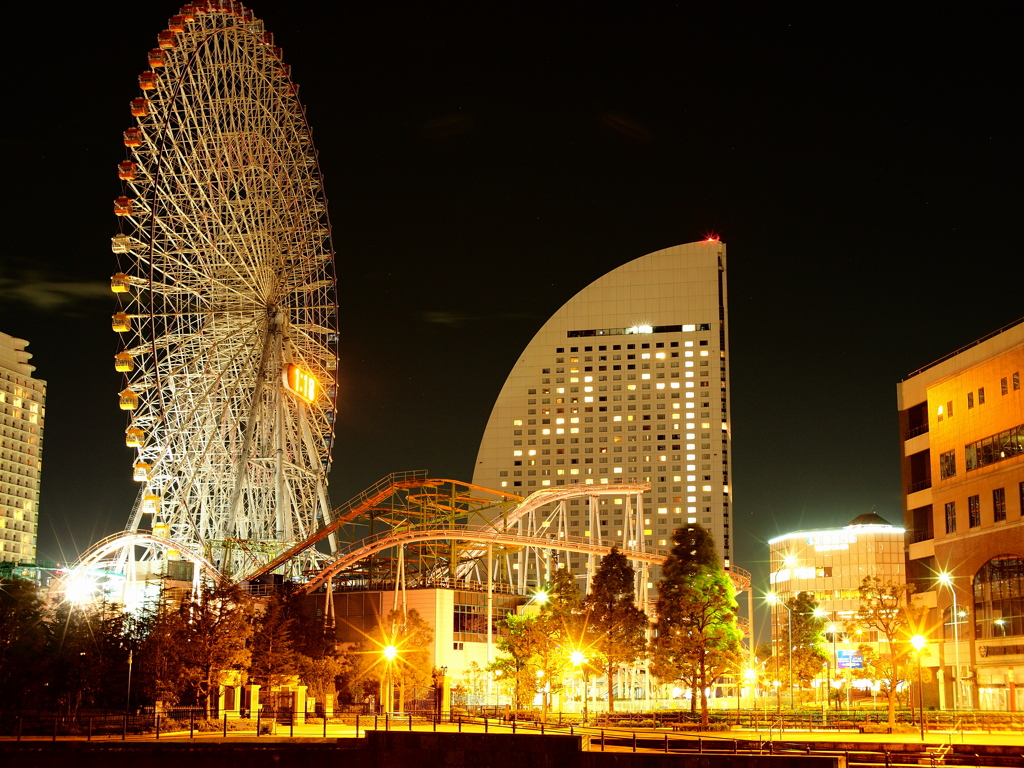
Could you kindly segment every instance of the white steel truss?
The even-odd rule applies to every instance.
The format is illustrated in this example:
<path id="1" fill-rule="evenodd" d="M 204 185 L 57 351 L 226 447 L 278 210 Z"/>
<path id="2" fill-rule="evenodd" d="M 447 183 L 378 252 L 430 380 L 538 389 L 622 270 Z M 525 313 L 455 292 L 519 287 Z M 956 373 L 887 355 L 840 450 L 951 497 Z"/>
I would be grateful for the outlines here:
<path id="1" fill-rule="evenodd" d="M 149 58 L 152 71 L 140 75 L 141 97 L 131 102 L 138 129 L 126 132 L 129 159 L 118 168 L 125 188 L 115 207 L 124 228 L 112 242 L 120 264 L 112 286 L 122 303 L 114 323 L 124 344 L 118 362 L 126 377 L 121 404 L 129 413 L 128 444 L 136 448 L 135 477 L 145 484 L 126 531 L 146 529 L 201 554 L 229 578 L 266 562 L 328 521 L 330 510 L 326 492 L 335 412 L 337 305 L 333 253 L 319 166 L 297 87 L 264 25 L 239 3 L 204 2 L 185 7 L 172 21 Z M 312 398 L 299 396 L 284 380 L 293 366 L 316 382 Z M 319 557 L 313 549 L 288 567 L 297 573 Z"/>

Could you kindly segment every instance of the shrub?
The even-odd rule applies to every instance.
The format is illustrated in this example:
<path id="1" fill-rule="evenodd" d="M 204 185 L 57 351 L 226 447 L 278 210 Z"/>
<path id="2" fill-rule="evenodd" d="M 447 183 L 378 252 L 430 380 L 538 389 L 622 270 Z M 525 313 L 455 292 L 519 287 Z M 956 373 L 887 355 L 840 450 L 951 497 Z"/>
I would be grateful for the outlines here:
<path id="1" fill-rule="evenodd" d="M 184 722 L 171 718 L 162 718 L 160 720 L 160 728 L 161 732 L 166 732 L 187 731 L 189 728 L 189 722 L 184 720 Z"/>
<path id="2" fill-rule="evenodd" d="M 651 728 L 655 728 L 659 727 L 659 723 L 655 720 L 651 719 L 645 719 L 638 722 L 639 727 Z"/>

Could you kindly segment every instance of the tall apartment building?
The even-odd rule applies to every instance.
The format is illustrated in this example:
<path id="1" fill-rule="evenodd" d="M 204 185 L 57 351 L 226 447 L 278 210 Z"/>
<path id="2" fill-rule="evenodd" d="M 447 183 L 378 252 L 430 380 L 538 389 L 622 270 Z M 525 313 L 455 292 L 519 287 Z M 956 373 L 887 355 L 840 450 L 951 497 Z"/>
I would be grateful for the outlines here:
<path id="1" fill-rule="evenodd" d="M 34 562 L 36 556 L 42 439 L 45 410 L 46 382 L 31 377 L 35 367 L 27 363 L 33 355 L 25 350 L 29 342 L 0 333 L 0 440 L 0 560 L 10 562 Z"/>
<path id="2" fill-rule="evenodd" d="M 714 238 L 653 252 L 609 272 L 576 294 L 543 325 L 517 360 L 496 401 L 480 444 L 473 483 L 526 496 L 542 488 L 582 484 L 651 483 L 644 502 L 643 538 L 648 547 L 670 547 L 673 529 L 693 521 L 712 531 L 720 557 L 732 558 L 730 421 L 725 244 Z M 602 496 L 598 514 L 602 540 L 614 540 L 624 514 L 623 499 Z M 588 527 L 587 501 L 573 500 L 568 510 L 568 535 L 584 536 Z M 576 573 L 583 572 L 586 555 L 569 555 L 568 562 Z"/>
<path id="3" fill-rule="evenodd" d="M 941 707 L 1024 711 L 1024 538 L 1024 399 L 1020 383 L 1024 368 L 1024 321 L 1018 321 L 913 373 L 897 386 L 904 494 L 904 520 L 908 533 L 908 581 L 914 582 L 925 606 L 930 608 L 935 650 L 929 663 L 936 668 Z"/>

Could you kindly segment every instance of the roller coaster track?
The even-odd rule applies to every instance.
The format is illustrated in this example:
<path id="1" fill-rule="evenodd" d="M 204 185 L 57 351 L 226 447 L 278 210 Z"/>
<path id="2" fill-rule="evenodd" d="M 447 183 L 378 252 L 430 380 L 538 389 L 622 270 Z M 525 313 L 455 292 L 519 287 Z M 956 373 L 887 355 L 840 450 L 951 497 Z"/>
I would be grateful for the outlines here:
<path id="1" fill-rule="evenodd" d="M 473 497 L 473 501 L 483 504 L 486 500 L 493 504 L 503 501 L 520 501 L 523 497 L 450 480 L 428 478 L 424 469 L 408 472 L 391 474 L 332 511 L 330 521 L 305 539 L 297 543 L 269 562 L 245 575 L 244 580 L 251 580 L 270 572 L 305 550 L 325 539 L 344 525 L 371 511 L 399 490 L 441 486 L 447 483 L 493 495 L 490 499 Z"/>
<path id="2" fill-rule="evenodd" d="M 338 557 L 310 579 L 302 588 L 307 594 L 315 591 L 330 578 L 364 559 L 389 548 L 430 541 L 451 540 L 498 546 L 505 549 L 518 549 L 529 546 L 546 549 L 604 556 L 615 546 L 615 542 L 597 543 L 586 538 L 572 537 L 531 537 L 509 531 L 498 531 L 491 528 L 472 528 L 463 526 L 448 529 L 430 528 L 409 528 L 387 531 L 354 543 L 339 552 Z M 645 550 L 619 549 L 630 561 L 661 565 L 669 554 L 663 550 Z M 750 574 L 743 569 L 733 566 L 728 573 L 738 592 L 750 587 Z"/>
<path id="3" fill-rule="evenodd" d="M 137 546 L 148 546 L 164 550 L 173 550 L 182 558 L 193 563 L 216 583 L 222 583 L 224 578 L 217 568 L 207 558 L 188 547 L 163 537 L 158 537 L 147 531 L 126 532 L 122 531 L 106 537 L 93 545 L 79 559 L 72 571 L 89 572 L 91 568 L 99 567 L 104 560 L 128 547 Z"/>
<path id="4" fill-rule="evenodd" d="M 394 547 L 423 542 L 455 540 L 514 549 L 530 547 L 604 556 L 616 543 L 609 541 L 595 542 L 587 538 L 526 535 L 510 529 L 533 511 L 553 503 L 584 496 L 617 496 L 642 493 L 650 490 L 650 483 L 631 483 L 608 485 L 576 485 L 541 489 L 524 499 L 517 495 L 451 480 L 429 478 L 424 470 L 391 474 L 333 511 L 330 522 L 304 540 L 296 544 L 266 564 L 246 575 L 249 580 L 270 572 L 308 548 L 314 546 L 344 525 L 375 509 L 398 491 L 449 486 L 460 489 L 459 502 L 483 507 L 511 503 L 516 505 L 495 519 L 492 527 L 446 526 L 400 526 L 350 544 L 334 553 L 334 559 L 304 585 L 304 592 L 315 591 L 328 580 L 365 558 Z M 667 551 L 620 549 L 630 560 L 658 565 L 664 562 Z M 738 592 L 749 589 L 751 576 L 744 569 L 733 566 L 728 572 Z M 481 557 L 485 550 L 466 553 L 471 557 Z"/>
<path id="5" fill-rule="evenodd" d="M 541 489 L 525 499 L 517 495 L 451 480 L 427 477 L 424 470 L 402 473 L 393 473 L 333 511 L 330 522 L 303 540 L 297 543 L 266 564 L 246 574 L 244 579 L 251 580 L 270 572 L 308 548 L 314 546 L 344 525 L 371 511 L 398 491 L 419 488 L 442 487 L 446 485 L 456 486 L 474 494 L 463 497 L 463 501 L 484 506 L 510 502 L 518 504 L 505 515 L 494 521 L 505 527 L 512 526 L 535 509 L 554 502 L 582 496 L 607 496 L 650 491 L 650 484 L 579 485 Z"/>
<path id="6" fill-rule="evenodd" d="M 560 551 L 600 555 L 605 555 L 617 544 L 613 542 L 597 543 L 580 537 L 531 537 L 511 531 L 498 531 L 491 528 L 474 528 L 459 526 L 452 528 L 409 528 L 387 531 L 354 543 L 338 552 L 338 556 L 302 587 L 308 593 L 316 590 L 330 578 L 364 559 L 389 548 L 422 542 L 444 540 L 456 540 L 484 545 L 489 544 L 508 549 L 518 549 L 529 546 Z M 664 562 L 668 552 L 655 550 L 643 551 L 627 549 L 619 549 L 629 560 L 657 565 Z"/>

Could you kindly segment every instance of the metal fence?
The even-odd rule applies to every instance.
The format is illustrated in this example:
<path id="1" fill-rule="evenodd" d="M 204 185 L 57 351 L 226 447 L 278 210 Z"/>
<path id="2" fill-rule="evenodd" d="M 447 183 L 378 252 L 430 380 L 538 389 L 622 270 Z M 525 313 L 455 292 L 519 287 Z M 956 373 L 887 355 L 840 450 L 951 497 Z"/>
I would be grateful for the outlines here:
<path id="1" fill-rule="evenodd" d="M 336 711 L 326 718 L 321 710 L 295 713 L 289 708 L 261 707 L 260 712 L 213 713 L 209 718 L 202 708 L 183 707 L 128 713 L 85 709 L 71 714 L 36 710 L 0 711 L 0 737 L 26 738 L 125 739 L 131 737 L 160 738 L 169 734 L 195 736 L 206 733 L 246 735 L 292 735 L 299 726 L 303 735 L 324 735 L 359 735 L 367 730 L 416 730 L 444 725 L 470 725 L 516 731 L 563 732 L 583 728 L 608 732 L 645 733 L 660 729 L 675 732 L 702 732 L 706 738 L 735 738 L 731 735 L 711 736 L 711 732 L 735 729 L 756 732 L 872 730 L 881 733 L 887 724 L 886 712 L 842 711 L 799 710 L 778 712 L 716 711 L 705 728 L 688 711 L 662 710 L 645 713 L 601 713 L 592 716 L 586 724 L 579 714 L 552 712 L 545 715 L 538 710 L 516 711 L 481 707 L 470 713 L 454 712 L 440 717 L 428 709 L 399 713 L 371 714 L 364 709 L 346 712 Z M 934 733 L 995 732 L 1024 732 L 1024 713 L 952 712 L 925 712 L 925 731 Z M 898 725 L 920 727 L 920 723 L 909 710 L 897 712 Z"/>

